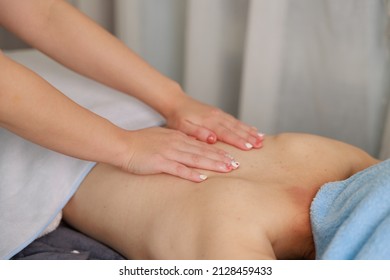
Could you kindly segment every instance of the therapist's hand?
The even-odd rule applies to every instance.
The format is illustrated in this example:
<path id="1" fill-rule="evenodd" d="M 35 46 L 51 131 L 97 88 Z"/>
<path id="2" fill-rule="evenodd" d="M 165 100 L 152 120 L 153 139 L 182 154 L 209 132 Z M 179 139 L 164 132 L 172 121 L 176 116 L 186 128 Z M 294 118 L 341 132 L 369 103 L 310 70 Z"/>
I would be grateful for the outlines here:
<path id="1" fill-rule="evenodd" d="M 185 96 L 175 103 L 175 108 L 169 116 L 167 116 L 167 126 L 181 131 L 201 141 L 212 144 L 217 141 L 221 141 L 243 150 L 249 150 L 253 148 L 260 148 L 262 145 L 263 135 L 257 131 L 257 129 L 249 126 L 241 122 L 232 116 L 218 109 L 195 100 L 188 96 Z"/>
<path id="2" fill-rule="evenodd" d="M 166 128 L 156 127 L 133 131 L 128 131 L 129 152 L 125 153 L 126 157 L 120 166 L 126 171 L 137 174 L 151 174 L 166 173 L 192 181 L 197 182 L 205 181 L 205 177 L 200 173 L 198 169 L 209 170 L 220 172 L 229 172 L 233 170 L 232 161 L 232 157 L 222 150 L 192 138 L 179 131 Z"/>

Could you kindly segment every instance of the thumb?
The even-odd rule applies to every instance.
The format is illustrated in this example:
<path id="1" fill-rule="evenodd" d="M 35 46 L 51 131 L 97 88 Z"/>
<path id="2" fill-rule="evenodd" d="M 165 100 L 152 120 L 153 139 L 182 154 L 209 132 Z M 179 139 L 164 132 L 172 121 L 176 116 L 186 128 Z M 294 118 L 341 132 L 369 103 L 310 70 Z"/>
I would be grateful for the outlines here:
<path id="1" fill-rule="evenodd" d="M 190 136 L 194 137 L 199 140 L 210 144 L 214 144 L 217 140 L 217 135 L 212 131 L 204 127 L 192 123 L 187 121 L 182 125 L 180 130 Z"/>

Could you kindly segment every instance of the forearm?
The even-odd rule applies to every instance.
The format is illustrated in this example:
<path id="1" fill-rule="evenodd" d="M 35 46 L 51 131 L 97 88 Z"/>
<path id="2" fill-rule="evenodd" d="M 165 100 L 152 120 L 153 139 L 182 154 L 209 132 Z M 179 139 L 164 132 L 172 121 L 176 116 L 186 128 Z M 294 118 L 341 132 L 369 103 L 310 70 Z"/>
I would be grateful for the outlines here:
<path id="1" fill-rule="evenodd" d="M 161 74 L 129 49 L 124 44 L 66 2 L 61 0 L 0 0 L 0 23 L 30 44 L 66 66 L 83 75 L 91 78 L 108 86 L 131 95 L 146 103 L 166 118 L 168 127 L 179 130 L 184 133 L 204 142 L 214 143 L 218 140 L 225 142 L 245 150 L 261 147 L 262 136 L 257 134 L 257 130 L 241 122 L 229 115 L 213 107 L 194 100 L 183 92 L 179 84 Z"/>
<path id="2" fill-rule="evenodd" d="M 0 54 L 0 125 L 13 132 L 29 140 L 47 148 L 75 157 L 87 160 L 104 162 L 120 166 L 120 156 L 123 151 L 122 138 L 123 131 L 106 120 L 81 107 L 69 99 L 31 71 Z"/>
<path id="3" fill-rule="evenodd" d="M 169 114 L 176 100 L 184 95 L 178 84 L 159 73 L 130 50 L 120 41 L 64 1 L 57 1 L 39 0 L 33 1 L 15 0 L 6 2 L 1 9 L 2 24 L 33 46 L 42 51 L 61 63 L 77 72 L 137 98 L 148 104 L 165 116 Z"/>

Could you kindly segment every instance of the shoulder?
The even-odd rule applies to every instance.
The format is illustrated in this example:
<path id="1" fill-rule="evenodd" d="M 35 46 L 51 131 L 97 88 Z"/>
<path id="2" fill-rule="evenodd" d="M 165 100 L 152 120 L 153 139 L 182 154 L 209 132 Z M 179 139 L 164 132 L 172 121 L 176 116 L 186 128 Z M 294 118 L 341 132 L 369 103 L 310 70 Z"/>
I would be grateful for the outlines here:
<path id="1" fill-rule="evenodd" d="M 360 148 L 345 142 L 317 135 L 300 133 L 284 133 L 275 136 L 275 141 L 277 142 L 289 152 L 295 154 L 299 154 L 310 162 L 311 161 L 321 161 L 327 164 L 332 164 L 350 171 L 350 175 L 379 162 L 379 161 Z"/>

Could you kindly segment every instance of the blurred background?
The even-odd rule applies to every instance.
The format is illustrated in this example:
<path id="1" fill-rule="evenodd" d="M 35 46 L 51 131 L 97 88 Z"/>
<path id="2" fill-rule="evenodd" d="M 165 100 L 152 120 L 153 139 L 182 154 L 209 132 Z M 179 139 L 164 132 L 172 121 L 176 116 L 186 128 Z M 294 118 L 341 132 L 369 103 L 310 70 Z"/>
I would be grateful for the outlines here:
<path id="1" fill-rule="evenodd" d="M 359 146 L 375 156 L 390 156 L 390 151 L 381 150 L 381 143 L 390 141 L 390 120 L 389 99 L 390 95 L 389 24 L 389 5 L 388 0 L 187 0 L 74 0 L 69 2 L 87 14 L 120 39 L 152 65 L 166 75 L 179 82 L 188 94 L 204 102 L 219 107 L 268 134 L 290 131 L 312 133 L 334 138 Z M 4 50 L 26 48 L 30 47 L 0 28 L 0 48 Z"/>

